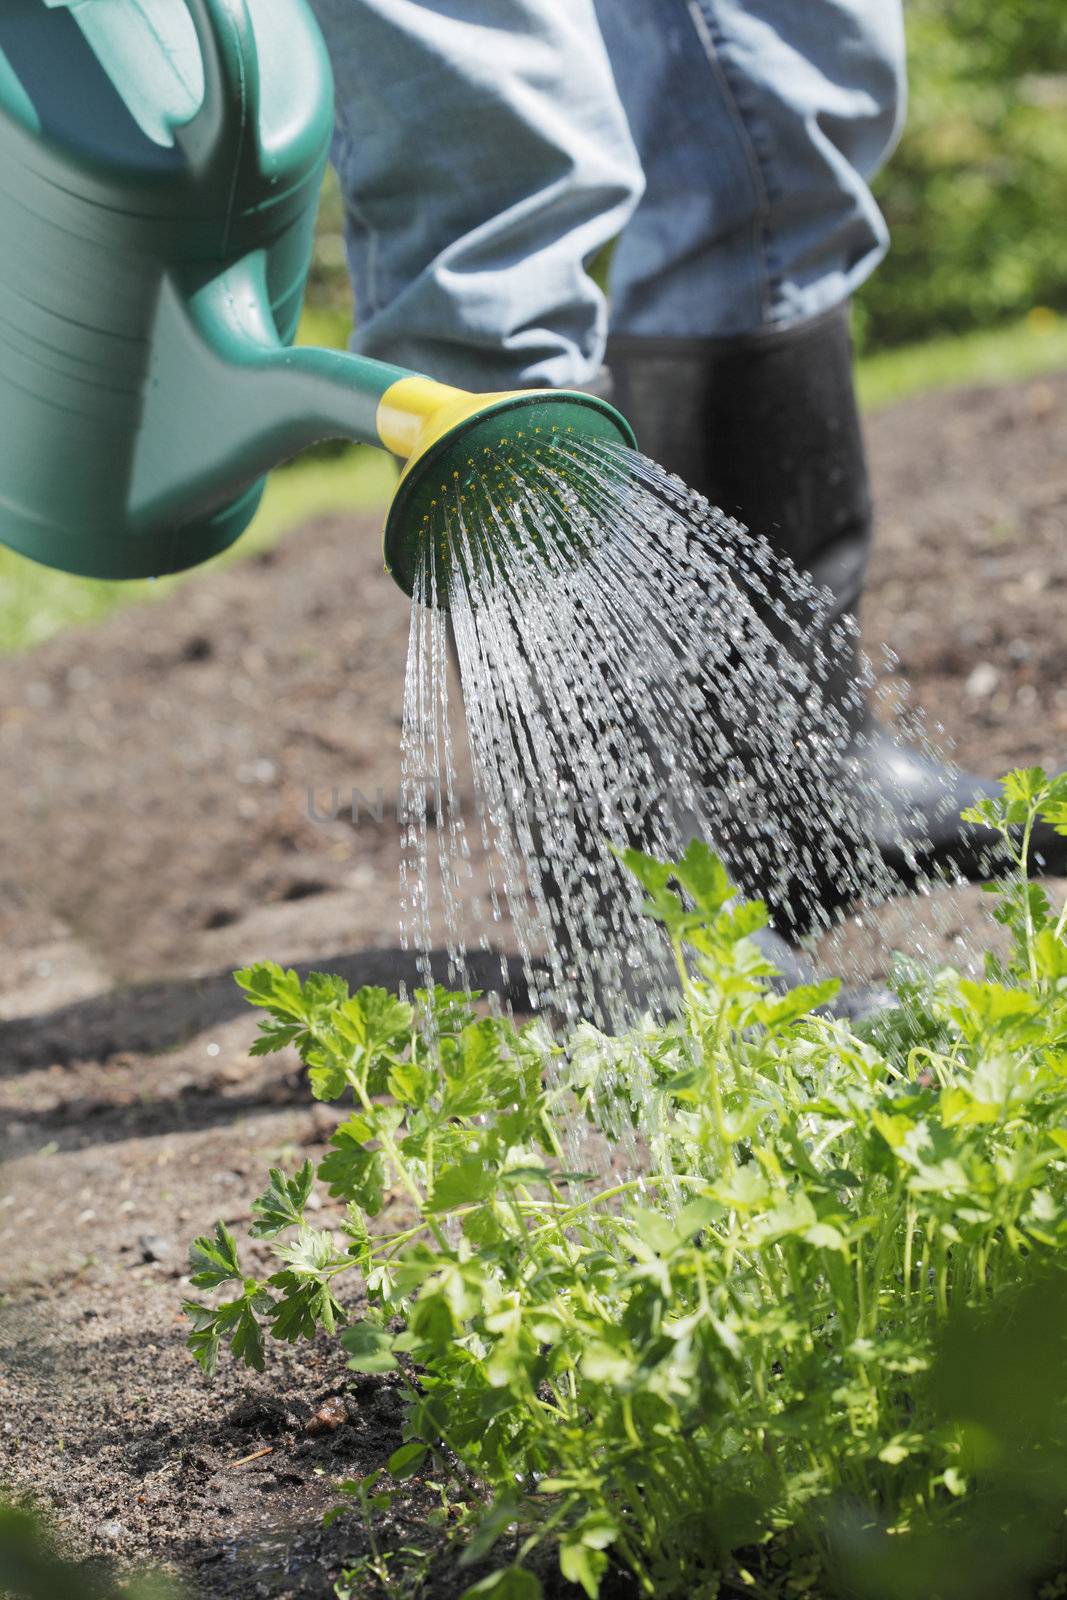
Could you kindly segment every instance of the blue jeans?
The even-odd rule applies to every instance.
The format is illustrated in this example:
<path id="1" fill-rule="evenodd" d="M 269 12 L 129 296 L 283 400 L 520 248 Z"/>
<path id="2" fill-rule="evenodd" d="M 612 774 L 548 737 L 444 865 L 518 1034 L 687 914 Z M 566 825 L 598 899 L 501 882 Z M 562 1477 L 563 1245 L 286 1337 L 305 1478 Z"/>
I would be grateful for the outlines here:
<path id="1" fill-rule="evenodd" d="M 336 81 L 337 127 L 334 155 L 345 203 L 347 252 L 357 311 L 354 349 L 469 388 L 583 385 L 601 368 L 608 325 L 608 304 L 586 268 L 594 253 L 618 235 L 610 276 L 611 332 L 656 337 L 718 337 L 789 327 L 844 301 L 875 267 L 887 248 L 887 232 L 868 184 L 899 132 L 905 96 L 903 27 L 899 0 L 310 0 L 327 38 Z"/>

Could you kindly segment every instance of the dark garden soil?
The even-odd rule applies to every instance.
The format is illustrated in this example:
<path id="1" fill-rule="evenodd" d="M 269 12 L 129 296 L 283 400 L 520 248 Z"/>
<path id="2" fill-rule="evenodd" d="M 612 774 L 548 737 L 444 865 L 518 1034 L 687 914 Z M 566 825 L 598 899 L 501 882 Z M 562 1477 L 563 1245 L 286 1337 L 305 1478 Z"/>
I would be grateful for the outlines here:
<path id="1" fill-rule="evenodd" d="M 184 1244 L 220 1214 L 240 1233 L 267 1163 L 320 1155 L 338 1113 L 312 1103 L 289 1056 L 257 1062 L 246 1053 L 256 1025 L 229 978 L 233 965 L 262 956 L 341 971 L 353 982 L 394 982 L 411 970 L 397 943 L 399 716 L 409 608 L 381 570 L 374 525 L 356 519 L 314 523 L 278 549 L 218 574 L 202 573 L 165 601 L 129 609 L 94 631 L 68 634 L 0 668 L 0 1292 L 0 1482 L 56 1511 L 72 1553 L 124 1566 L 152 1561 L 177 1569 L 197 1596 L 323 1596 L 365 1542 L 354 1519 L 320 1529 L 340 1480 L 383 1463 L 399 1441 L 396 1391 L 383 1379 L 348 1388 L 343 1364 L 328 1346 L 272 1351 L 262 1377 L 225 1367 L 214 1385 L 203 1380 L 183 1349 Z M 1016 763 L 1067 764 L 1067 376 L 1000 390 L 926 397 L 877 416 L 869 428 L 881 527 L 865 618 L 869 648 L 891 643 L 915 699 L 956 735 L 956 758 L 992 774 Z M 922 903 L 926 948 L 960 962 L 988 933 L 976 893 L 945 893 Z M 889 947 L 919 940 L 917 906 L 908 901 L 848 929 L 832 959 L 859 950 L 866 967 L 884 965 Z M 417 1543 L 434 1492 L 415 1482 L 384 1540 Z M 352 789 L 384 802 L 382 821 L 350 819 Z M 334 821 L 309 817 L 308 788 L 327 811 L 333 786 L 346 808 Z M 430 1592 L 446 1597 L 455 1585 L 443 1575 Z"/>

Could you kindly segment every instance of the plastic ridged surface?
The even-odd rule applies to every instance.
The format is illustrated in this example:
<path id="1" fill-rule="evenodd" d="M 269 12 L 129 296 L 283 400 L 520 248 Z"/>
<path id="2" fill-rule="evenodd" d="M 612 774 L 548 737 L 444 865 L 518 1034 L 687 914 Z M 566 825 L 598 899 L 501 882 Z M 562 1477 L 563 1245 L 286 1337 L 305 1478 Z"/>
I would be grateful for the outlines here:
<path id="1" fill-rule="evenodd" d="M 252 518 L 267 469 L 317 439 L 335 435 L 378 443 L 378 403 L 405 370 L 328 350 L 290 350 L 309 262 L 320 183 L 332 130 L 332 84 L 323 42 L 305 0 L 107 0 L 106 6 L 44 5 L 41 0 L 2 0 L 0 7 L 0 539 L 30 557 L 75 573 L 104 578 L 136 578 L 188 568 L 228 547 Z M 387 525 L 388 564 L 410 592 L 436 484 L 462 480 L 471 454 L 560 428 L 629 439 L 625 424 L 606 405 L 582 395 L 531 395 L 488 403 L 425 451 L 405 475 Z"/>
<path id="2" fill-rule="evenodd" d="M 252 255 L 262 257 L 266 322 L 272 339 L 291 340 L 299 312 L 332 123 L 332 88 L 324 45 L 304 0 L 240 0 L 144 0 L 108 0 L 115 54 L 106 64 L 94 52 L 106 48 L 106 30 L 82 31 L 72 9 L 35 0 L 4 0 L 0 13 L 0 540 L 38 560 L 93 577 L 140 577 L 192 566 L 229 545 L 251 518 L 263 487 L 244 478 L 209 483 L 197 459 L 180 463 L 189 483 L 190 518 L 145 516 L 130 496 L 140 459 L 165 455 L 191 419 L 211 415 L 220 433 L 233 424 L 240 402 L 222 386 L 205 391 L 204 369 L 191 366 L 185 381 L 153 400 L 153 362 L 165 282 L 190 298 Z M 188 60 L 190 17 L 211 49 L 208 103 L 167 145 L 148 135 L 144 97 L 152 86 L 174 114 L 185 104 L 168 57 Z M 124 96 L 114 80 L 137 69 L 140 81 Z M 148 451 L 142 432 L 147 416 L 162 435 Z M 256 66 L 255 37 L 270 31 L 272 43 Z M 168 17 L 175 27 L 172 39 L 157 32 Z M 142 26 L 148 9 L 156 30 Z"/>

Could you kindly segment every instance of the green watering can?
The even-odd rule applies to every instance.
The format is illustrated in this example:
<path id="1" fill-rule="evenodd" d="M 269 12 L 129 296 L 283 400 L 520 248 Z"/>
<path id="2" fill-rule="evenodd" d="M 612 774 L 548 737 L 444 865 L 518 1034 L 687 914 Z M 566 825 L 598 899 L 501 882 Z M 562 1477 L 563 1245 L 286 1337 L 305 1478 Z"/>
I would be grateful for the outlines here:
<path id="1" fill-rule="evenodd" d="M 315 216 L 332 127 L 332 82 L 323 40 L 304 0 L 0 0 L 0 540 L 29 557 L 75 574 L 133 579 L 188 568 L 227 548 L 252 520 L 269 468 L 318 440 L 339 436 L 383 447 L 407 460 L 385 526 L 385 565 L 410 594 L 437 496 L 445 483 L 462 488 L 482 455 L 540 430 L 634 442 L 626 422 L 603 401 L 576 392 L 532 390 L 477 396 L 387 364 L 325 349 L 292 348 L 311 252 Z"/>

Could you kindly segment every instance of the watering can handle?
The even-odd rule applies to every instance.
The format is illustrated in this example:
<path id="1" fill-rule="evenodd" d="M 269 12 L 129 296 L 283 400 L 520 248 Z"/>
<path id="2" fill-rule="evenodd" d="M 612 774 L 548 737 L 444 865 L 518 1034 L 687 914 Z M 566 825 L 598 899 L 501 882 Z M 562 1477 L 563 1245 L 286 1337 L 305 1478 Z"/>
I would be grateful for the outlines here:
<path id="1" fill-rule="evenodd" d="M 266 248 L 231 247 L 232 218 L 261 189 L 263 156 L 259 133 L 259 77 L 256 44 L 246 0 L 186 0 L 203 58 L 204 92 L 201 106 L 187 122 L 173 130 L 196 188 L 205 190 L 204 211 L 212 220 L 224 216 L 224 234 L 207 257 L 163 273 L 155 306 L 149 366 L 142 388 L 138 438 L 128 484 L 127 510 L 132 527 L 155 527 L 208 513 L 280 461 L 320 439 L 336 437 L 383 445 L 378 419 L 382 398 L 398 381 L 415 376 L 406 369 L 330 349 L 290 348 L 278 335 L 268 282 Z M 320 59 L 326 88 L 329 70 L 324 50 Z"/>
<path id="2" fill-rule="evenodd" d="M 197 179 L 204 179 L 220 168 L 236 177 L 245 161 L 258 158 L 259 80 L 257 52 L 246 0 L 186 0 L 195 28 L 203 62 L 204 92 L 202 104 L 191 120 L 174 132 Z"/>

